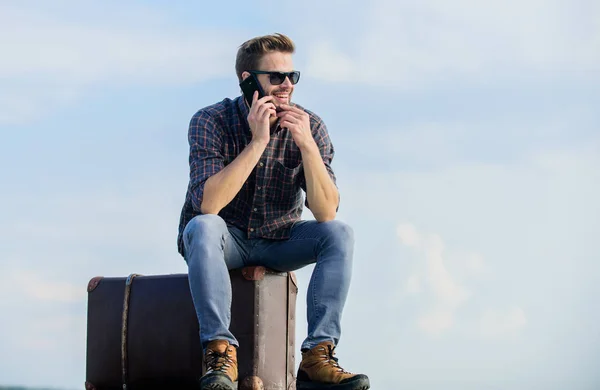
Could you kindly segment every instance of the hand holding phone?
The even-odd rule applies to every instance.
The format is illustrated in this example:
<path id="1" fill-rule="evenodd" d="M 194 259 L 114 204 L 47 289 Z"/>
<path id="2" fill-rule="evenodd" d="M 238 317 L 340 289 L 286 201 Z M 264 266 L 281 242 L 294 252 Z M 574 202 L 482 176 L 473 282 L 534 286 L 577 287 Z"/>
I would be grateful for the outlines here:
<path id="1" fill-rule="evenodd" d="M 247 120 L 249 124 L 253 139 L 268 143 L 271 135 L 270 128 L 270 117 L 276 117 L 276 108 L 272 101 L 274 96 L 265 96 L 264 92 L 254 75 L 251 74 L 240 84 L 244 97 L 250 108 Z"/>

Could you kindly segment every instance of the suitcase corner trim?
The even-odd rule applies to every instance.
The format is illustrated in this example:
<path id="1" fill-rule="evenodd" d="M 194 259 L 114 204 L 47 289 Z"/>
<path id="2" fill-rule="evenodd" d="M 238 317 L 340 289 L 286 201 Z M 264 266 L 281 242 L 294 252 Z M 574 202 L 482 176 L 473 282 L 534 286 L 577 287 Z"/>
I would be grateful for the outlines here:
<path id="1" fill-rule="evenodd" d="M 87 292 L 89 293 L 94 291 L 98 286 L 102 279 L 104 279 L 104 277 L 102 276 L 98 276 L 91 278 L 89 282 L 88 281 Z"/>
<path id="2" fill-rule="evenodd" d="M 264 279 L 266 272 L 266 268 L 262 266 L 251 266 L 249 267 L 244 267 L 242 270 L 242 274 L 245 279 L 251 281 L 260 281 Z"/>
<path id="3" fill-rule="evenodd" d="M 97 390 L 96 386 L 93 384 L 87 381 L 85 383 L 85 389 L 88 390 Z"/>

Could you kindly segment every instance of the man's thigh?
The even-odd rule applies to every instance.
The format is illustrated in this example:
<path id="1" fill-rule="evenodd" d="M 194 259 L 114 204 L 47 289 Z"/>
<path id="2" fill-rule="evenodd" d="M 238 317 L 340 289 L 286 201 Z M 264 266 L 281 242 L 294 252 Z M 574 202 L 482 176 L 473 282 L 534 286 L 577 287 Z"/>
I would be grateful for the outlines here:
<path id="1" fill-rule="evenodd" d="M 242 231 L 226 223 L 221 217 L 213 215 L 198 215 L 188 223 L 184 231 L 184 240 L 186 252 L 190 251 L 190 246 L 195 247 L 200 250 L 193 251 L 202 255 L 199 257 L 191 258 L 187 255 L 183 257 L 189 266 L 191 260 L 198 262 L 205 263 L 204 257 L 209 253 L 216 254 L 215 250 L 215 246 L 221 246 L 223 251 L 223 258 L 229 270 L 240 268 L 245 266 L 248 260 L 248 246 Z"/>
<path id="2" fill-rule="evenodd" d="M 227 225 L 228 233 L 225 238 L 224 248 L 225 261 L 229 270 L 241 268 L 248 265 L 248 261 L 250 245 L 243 231 L 231 225 Z"/>
<path id="3" fill-rule="evenodd" d="M 316 262 L 321 242 L 326 232 L 323 225 L 313 220 L 308 221 L 298 221 L 292 228 L 289 240 L 261 240 L 253 249 L 250 254 L 249 259 L 250 264 L 264 266 L 282 272 L 294 271 Z"/>

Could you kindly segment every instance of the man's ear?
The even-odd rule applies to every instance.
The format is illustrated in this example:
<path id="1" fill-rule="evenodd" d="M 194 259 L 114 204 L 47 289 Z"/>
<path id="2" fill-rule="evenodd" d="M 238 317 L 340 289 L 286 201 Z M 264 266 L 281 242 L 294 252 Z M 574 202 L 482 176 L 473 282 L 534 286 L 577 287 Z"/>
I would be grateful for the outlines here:
<path id="1" fill-rule="evenodd" d="M 242 76 L 242 80 L 244 80 L 251 75 L 250 74 L 250 73 L 246 71 L 245 71 L 240 75 Z"/>

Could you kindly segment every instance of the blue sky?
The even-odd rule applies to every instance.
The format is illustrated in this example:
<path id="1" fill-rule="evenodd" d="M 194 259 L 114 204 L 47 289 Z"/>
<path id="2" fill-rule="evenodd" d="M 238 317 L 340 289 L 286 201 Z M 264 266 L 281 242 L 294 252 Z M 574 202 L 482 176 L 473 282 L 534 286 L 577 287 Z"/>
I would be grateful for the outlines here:
<path id="1" fill-rule="evenodd" d="M 339 356 L 344 368 L 369 374 L 374 389 L 465 390 L 597 389 L 600 385 L 600 315 L 597 310 L 600 293 L 600 221 L 600 5 L 593 1 L 441 1 L 303 2 L 222 2 L 158 1 L 102 2 L 59 0 L 53 2 L 0 0 L 0 178 L 0 312 L 1 383 L 80 388 L 85 380 L 86 284 L 91 277 L 186 272 L 185 264 L 176 251 L 177 223 L 187 184 L 187 124 L 196 109 L 239 93 L 233 66 L 238 45 L 253 36 L 283 31 L 297 43 L 295 66 L 304 73 L 293 98 L 325 119 L 336 149 L 334 164 L 342 199 L 339 218 L 353 225 L 357 237 L 353 283 L 345 314 Z M 299 271 L 298 345 L 306 332 L 304 294 L 312 267 Z"/>

